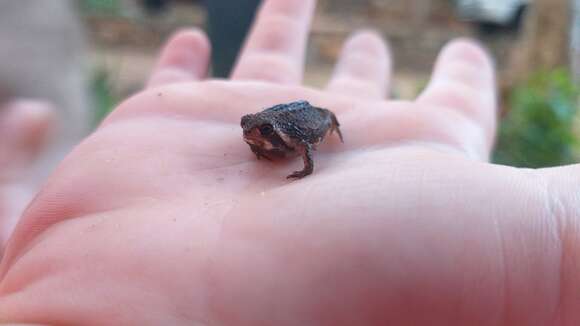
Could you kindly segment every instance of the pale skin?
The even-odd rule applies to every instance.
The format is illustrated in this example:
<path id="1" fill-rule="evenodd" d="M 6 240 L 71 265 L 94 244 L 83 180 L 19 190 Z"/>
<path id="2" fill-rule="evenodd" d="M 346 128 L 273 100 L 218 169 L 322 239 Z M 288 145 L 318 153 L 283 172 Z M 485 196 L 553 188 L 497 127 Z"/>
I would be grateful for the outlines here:
<path id="1" fill-rule="evenodd" d="M 32 197 L 37 189 L 38 181 L 29 175 L 31 166 L 42 152 L 44 145 L 50 140 L 51 132 L 54 128 L 54 112 L 51 104 L 43 100 L 19 98 L 10 98 L 0 104 L 0 257 L 9 236 L 17 222 L 22 210 Z"/>
<path id="2" fill-rule="evenodd" d="M 122 103 L 101 127 L 68 156 L 28 207 L 8 244 L 0 268 L 0 321 L 42 324 L 109 325 L 571 325 L 580 324 L 580 166 L 536 170 L 519 169 L 487 163 L 496 127 L 495 83 L 492 62 L 480 46 L 465 40 L 452 41 L 440 54 L 429 86 L 415 101 L 392 101 L 387 98 L 392 60 L 384 43 L 372 32 L 358 32 L 347 41 L 327 89 L 317 90 L 301 86 L 306 36 L 315 3 L 311 0 L 269 0 L 263 5 L 252 32 L 230 80 L 205 80 L 210 48 L 204 35 L 196 30 L 179 31 L 164 48 L 146 90 Z M 315 173 L 296 182 L 284 179 L 289 169 L 301 167 L 300 159 L 279 164 L 257 159 L 242 139 L 239 118 L 246 113 L 300 98 L 334 111 L 340 121 L 345 143 L 331 139 L 315 153 Z"/>

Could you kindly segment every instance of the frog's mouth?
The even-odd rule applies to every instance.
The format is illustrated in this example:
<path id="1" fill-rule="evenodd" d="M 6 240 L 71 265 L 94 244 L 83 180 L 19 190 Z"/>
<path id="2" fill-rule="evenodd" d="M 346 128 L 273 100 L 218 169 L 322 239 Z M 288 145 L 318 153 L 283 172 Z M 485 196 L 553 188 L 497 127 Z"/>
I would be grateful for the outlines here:
<path id="1" fill-rule="evenodd" d="M 244 141 L 249 144 L 253 145 L 260 146 L 262 145 L 262 141 L 260 139 L 252 138 L 254 137 L 244 136 Z"/>
<path id="2" fill-rule="evenodd" d="M 260 147 L 263 147 L 266 140 L 264 138 L 259 132 L 257 129 L 258 128 L 254 128 L 248 131 L 244 131 L 243 138 L 246 143 Z"/>
<path id="3" fill-rule="evenodd" d="M 244 136 L 244 141 L 249 144 L 253 145 L 266 150 L 270 150 L 273 149 L 273 145 L 268 141 L 264 139 L 261 137 L 254 137 L 247 135 Z"/>

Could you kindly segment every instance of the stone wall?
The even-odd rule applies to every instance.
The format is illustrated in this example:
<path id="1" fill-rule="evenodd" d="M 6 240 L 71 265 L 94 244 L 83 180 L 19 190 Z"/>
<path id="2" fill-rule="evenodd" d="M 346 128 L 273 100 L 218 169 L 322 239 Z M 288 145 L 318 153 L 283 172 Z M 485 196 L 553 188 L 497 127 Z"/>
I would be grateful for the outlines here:
<path id="1" fill-rule="evenodd" d="M 398 67 L 405 70 L 416 71 L 424 71 L 430 69 L 432 62 L 438 51 L 448 40 L 458 36 L 469 36 L 473 33 L 470 25 L 460 21 L 456 18 L 452 1 L 446 0 L 434 0 L 430 1 L 418 0 L 320 0 L 318 13 L 314 23 L 312 39 L 313 55 L 317 55 L 322 62 L 329 62 L 333 60 L 340 47 L 340 43 L 355 28 L 371 28 L 380 32 L 389 42 Z"/>
<path id="2" fill-rule="evenodd" d="M 389 41 L 396 65 L 397 78 L 395 87 L 399 87 L 399 80 L 407 78 L 404 88 L 408 90 L 398 92 L 411 95 L 425 80 L 430 72 L 437 54 L 443 45 L 451 39 L 460 36 L 474 36 L 473 26 L 456 18 L 453 0 L 319 0 L 316 16 L 313 22 L 308 52 L 306 75 L 307 84 L 318 86 L 324 85 L 339 52 L 343 42 L 352 31 L 361 28 L 371 28 L 377 30 Z M 116 78 L 121 81 L 121 93 L 125 93 L 124 89 L 137 89 L 138 82 L 145 77 L 150 67 L 143 66 L 150 64 L 162 42 L 175 29 L 187 26 L 205 26 L 206 11 L 200 4 L 194 5 L 190 2 L 175 2 L 168 12 L 163 15 L 155 17 L 139 16 L 137 8 L 133 8 L 128 15 L 112 17 L 90 15 L 85 18 L 89 25 L 93 42 L 100 49 L 105 49 L 107 61 L 113 63 Z M 507 62 L 507 50 L 514 44 L 510 38 L 486 39 L 490 48 L 499 58 L 497 63 L 501 66 Z"/>

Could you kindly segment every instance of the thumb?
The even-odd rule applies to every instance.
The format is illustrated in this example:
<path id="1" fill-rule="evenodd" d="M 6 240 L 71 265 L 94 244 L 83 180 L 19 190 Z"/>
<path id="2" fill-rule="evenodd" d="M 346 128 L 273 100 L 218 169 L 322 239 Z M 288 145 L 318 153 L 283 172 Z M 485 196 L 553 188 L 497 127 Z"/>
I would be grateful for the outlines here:
<path id="1" fill-rule="evenodd" d="M 53 125 L 54 117 L 54 111 L 51 105 L 43 101 L 27 100 L 16 100 L 0 106 L 0 258 L 2 254 L 3 246 L 17 222 L 26 204 L 32 196 L 34 189 L 22 182 L 25 177 L 25 169 L 38 155 L 46 143 Z"/>
<path id="2" fill-rule="evenodd" d="M 17 100 L 7 103 L 0 107 L 0 180 L 8 178 L 19 177 L 21 170 L 34 160 L 42 150 L 48 141 L 54 122 L 54 111 L 51 105 L 46 101 L 28 100 Z"/>

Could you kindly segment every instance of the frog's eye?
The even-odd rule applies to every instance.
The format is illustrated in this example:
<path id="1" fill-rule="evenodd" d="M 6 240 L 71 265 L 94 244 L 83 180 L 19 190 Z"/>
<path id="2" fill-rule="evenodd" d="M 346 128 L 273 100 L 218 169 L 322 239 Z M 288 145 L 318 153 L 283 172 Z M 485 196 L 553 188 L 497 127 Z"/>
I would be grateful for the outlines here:
<path id="1" fill-rule="evenodd" d="M 274 132 L 273 127 L 271 124 L 264 124 L 259 127 L 259 132 L 260 130 L 261 135 L 266 136 L 270 135 Z"/>

